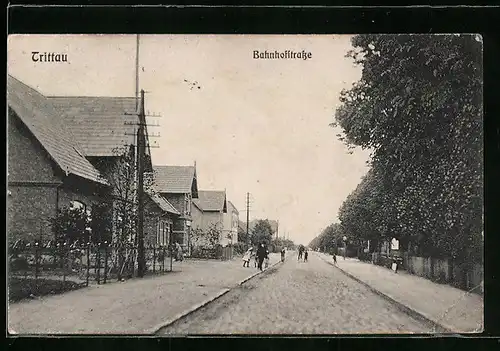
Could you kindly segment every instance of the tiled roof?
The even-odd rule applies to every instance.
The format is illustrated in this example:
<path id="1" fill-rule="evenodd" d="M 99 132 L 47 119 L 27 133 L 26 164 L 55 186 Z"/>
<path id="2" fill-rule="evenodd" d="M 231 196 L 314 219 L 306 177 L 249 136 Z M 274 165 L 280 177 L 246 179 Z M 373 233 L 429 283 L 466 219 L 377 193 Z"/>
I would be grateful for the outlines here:
<path id="1" fill-rule="evenodd" d="M 227 211 L 226 196 L 225 191 L 198 191 L 198 199 L 193 199 L 193 203 L 199 208 L 204 211 L 223 211 L 223 210 Z"/>
<path id="2" fill-rule="evenodd" d="M 9 75 L 8 78 L 8 88 L 7 97 L 9 106 L 16 114 L 33 134 L 46 150 L 58 166 L 67 174 L 73 174 L 95 182 L 107 184 L 107 182 L 85 157 L 81 147 L 75 139 L 70 130 L 65 127 L 61 120 L 60 112 L 54 108 L 50 101 L 39 92 L 23 83 L 17 79 Z"/>
<path id="3" fill-rule="evenodd" d="M 86 156 L 113 156 L 117 154 L 115 150 L 134 143 L 134 133 L 137 129 L 138 117 L 136 114 L 136 99 L 133 97 L 49 97 L 55 108 L 61 111 L 64 118 L 64 122 L 68 125 L 77 140 L 82 147 L 83 151 Z"/>
<path id="4" fill-rule="evenodd" d="M 163 197 L 159 195 L 153 194 L 149 193 L 151 194 L 148 194 L 152 201 L 156 204 L 164 211 L 173 214 L 180 215 L 180 212 L 176 210 L 173 206 L 168 200 Z"/>
<path id="5" fill-rule="evenodd" d="M 190 193 L 195 179 L 195 166 L 153 166 L 155 189 L 161 193 Z"/>
<path id="6" fill-rule="evenodd" d="M 243 229 L 241 230 L 246 230 L 246 222 L 245 222 L 241 220 L 239 220 L 238 223 L 239 228 Z"/>

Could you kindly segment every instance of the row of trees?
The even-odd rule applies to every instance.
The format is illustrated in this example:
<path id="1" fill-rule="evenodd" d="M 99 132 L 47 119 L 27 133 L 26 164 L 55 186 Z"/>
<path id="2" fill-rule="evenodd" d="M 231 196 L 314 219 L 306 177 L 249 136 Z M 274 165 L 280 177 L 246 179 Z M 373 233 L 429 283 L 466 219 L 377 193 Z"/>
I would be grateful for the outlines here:
<path id="1" fill-rule="evenodd" d="M 342 233 L 352 238 L 378 240 L 396 237 L 405 245 L 413 244 L 414 252 L 418 254 L 459 259 L 480 259 L 482 247 L 482 180 L 482 39 L 475 35 L 356 35 L 352 41 L 354 49 L 346 55 L 362 66 L 362 78 L 349 89 L 341 92 L 342 105 L 336 110 L 334 127 L 339 126 L 344 133 L 337 136 L 351 149 L 358 146 L 371 151 L 370 170 L 359 185 L 348 197 L 339 210 L 340 223 L 336 225 Z"/>
<path id="2" fill-rule="evenodd" d="M 273 251 L 278 251 L 285 247 L 289 248 L 293 248 L 296 246 L 292 240 L 281 238 L 275 238 L 273 230 L 269 220 L 258 220 L 251 230 L 248 235 L 245 230 L 239 228 L 238 233 L 238 240 L 241 246 L 247 247 L 249 242 L 253 246 L 257 246 L 258 244 L 263 243 L 269 247 Z"/>
<path id="3" fill-rule="evenodd" d="M 319 249 L 322 251 L 332 253 L 336 252 L 337 248 L 342 247 L 343 243 L 342 239 L 344 234 L 341 227 L 339 223 L 335 223 L 328 226 L 316 237 L 309 243 L 308 247 L 314 250 Z"/>

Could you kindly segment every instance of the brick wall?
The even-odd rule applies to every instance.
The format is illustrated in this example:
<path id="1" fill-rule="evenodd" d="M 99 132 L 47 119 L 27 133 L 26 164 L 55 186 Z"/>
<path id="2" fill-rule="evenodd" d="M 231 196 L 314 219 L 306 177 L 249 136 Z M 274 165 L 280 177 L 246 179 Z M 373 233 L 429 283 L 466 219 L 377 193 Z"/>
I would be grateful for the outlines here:
<path id="1" fill-rule="evenodd" d="M 184 213 L 185 209 L 185 205 L 184 194 L 170 194 L 166 193 L 168 194 L 162 194 L 174 207 L 174 208 L 182 214 Z"/>
<path id="2" fill-rule="evenodd" d="M 7 206 L 8 208 L 8 221 L 7 225 L 9 241 L 15 241 L 19 239 L 32 240 L 37 240 L 42 236 L 43 241 L 47 238 L 52 238 L 52 233 L 49 218 L 56 215 L 57 188 L 53 187 L 27 187 L 9 186 L 11 194 L 8 198 Z"/>

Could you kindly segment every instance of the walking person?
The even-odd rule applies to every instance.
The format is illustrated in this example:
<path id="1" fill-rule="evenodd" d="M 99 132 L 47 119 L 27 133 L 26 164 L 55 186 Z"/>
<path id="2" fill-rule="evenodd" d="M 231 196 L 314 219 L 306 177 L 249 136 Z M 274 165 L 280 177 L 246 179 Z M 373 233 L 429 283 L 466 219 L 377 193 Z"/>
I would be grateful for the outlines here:
<path id="1" fill-rule="evenodd" d="M 298 261 L 300 261 L 303 257 L 303 251 L 304 249 L 301 245 L 298 250 Z"/>
<path id="2" fill-rule="evenodd" d="M 252 256 L 253 248 L 254 247 L 250 247 L 245 253 L 242 260 L 243 260 L 243 267 L 249 267 L 249 263 Z"/>
<path id="3" fill-rule="evenodd" d="M 308 253 L 307 248 L 304 252 L 304 262 L 307 262 L 308 260 Z"/>
<path id="4" fill-rule="evenodd" d="M 282 248 L 281 251 L 281 262 L 284 262 L 285 260 L 285 248 Z"/>
<path id="5" fill-rule="evenodd" d="M 337 263 L 336 253 L 334 251 L 332 255 L 335 266 Z"/>
<path id="6" fill-rule="evenodd" d="M 178 261 L 183 261 L 183 251 L 181 245 L 177 242 L 175 243 L 176 251 L 176 256 L 175 260 Z"/>
<path id="7" fill-rule="evenodd" d="M 269 252 L 266 248 L 265 262 L 264 260 L 265 264 L 265 268 L 268 268 L 269 264 Z"/>
<path id="8" fill-rule="evenodd" d="M 263 263 L 266 256 L 266 251 L 267 251 L 265 246 L 264 243 L 261 243 L 258 248 L 257 251 L 256 255 L 258 260 L 258 263 L 257 268 L 261 270 L 262 272 L 263 268 Z"/>

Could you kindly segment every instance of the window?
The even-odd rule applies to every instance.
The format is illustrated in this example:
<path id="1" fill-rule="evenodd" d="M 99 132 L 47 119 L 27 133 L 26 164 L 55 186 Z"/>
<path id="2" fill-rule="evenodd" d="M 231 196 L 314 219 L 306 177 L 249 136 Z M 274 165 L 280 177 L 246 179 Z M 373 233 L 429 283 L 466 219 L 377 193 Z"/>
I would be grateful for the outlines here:
<path id="1" fill-rule="evenodd" d="M 157 225 L 157 245 L 164 245 L 164 234 L 163 236 L 164 228 L 164 223 L 163 221 L 159 221 Z"/>
<path id="2" fill-rule="evenodd" d="M 170 224 L 166 224 L 164 234 L 164 241 L 165 245 L 168 245 L 169 243 Z"/>
<path id="3" fill-rule="evenodd" d="M 167 223 L 163 221 L 159 221 L 157 225 L 157 245 L 168 245 L 169 236 L 170 228 L 170 224 Z"/>

